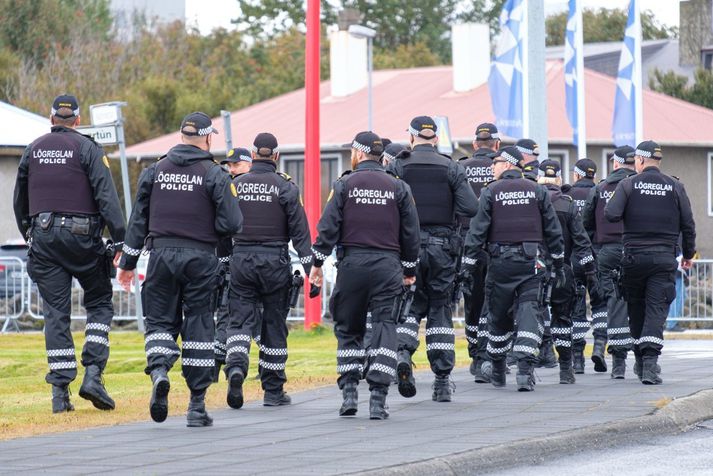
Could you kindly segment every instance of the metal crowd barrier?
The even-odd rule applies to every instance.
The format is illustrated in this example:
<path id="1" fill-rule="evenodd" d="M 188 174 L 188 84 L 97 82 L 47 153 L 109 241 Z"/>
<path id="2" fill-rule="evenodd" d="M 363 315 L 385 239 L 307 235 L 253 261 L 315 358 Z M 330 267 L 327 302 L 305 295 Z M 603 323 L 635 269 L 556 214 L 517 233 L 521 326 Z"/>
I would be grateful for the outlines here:
<path id="1" fill-rule="evenodd" d="M 17 257 L 0 258 L 0 320 L 4 321 L 2 332 L 20 329 L 16 321 L 25 314 L 36 320 L 43 320 L 42 308 L 43 304 L 36 285 L 27 275 L 26 264 Z M 695 261 L 691 270 L 684 274 L 677 271 L 676 285 L 677 289 L 676 300 L 672 303 L 669 320 L 683 322 L 713 322 L 713 259 L 701 259 Z M 129 321 L 136 320 L 135 300 L 132 292 L 125 292 L 114 279 L 113 286 L 114 319 L 120 321 Z M 322 293 L 322 316 L 328 315 L 329 298 L 334 286 L 336 271 L 332 266 L 325 266 L 325 278 Z M 72 288 L 72 320 L 86 320 L 86 312 L 83 306 L 83 291 L 75 279 Z M 304 321 L 304 292 L 301 296 L 296 307 L 290 310 L 288 321 Z M 460 322 L 464 321 L 463 304 L 461 299 L 454 312 L 454 321 Z M 309 286 L 304 286 L 308 293 Z"/>

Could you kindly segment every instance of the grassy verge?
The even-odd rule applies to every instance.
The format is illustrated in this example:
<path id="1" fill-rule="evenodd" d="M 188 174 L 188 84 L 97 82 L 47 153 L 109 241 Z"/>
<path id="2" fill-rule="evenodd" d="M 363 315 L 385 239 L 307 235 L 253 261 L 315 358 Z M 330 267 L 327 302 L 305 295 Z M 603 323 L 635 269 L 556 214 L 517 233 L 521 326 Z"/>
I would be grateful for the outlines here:
<path id="1" fill-rule="evenodd" d="M 0 335 L 0 439 L 6 439 L 99 426 L 106 426 L 149 419 L 148 408 L 151 387 L 149 377 L 144 374 L 145 359 L 142 335 L 135 332 L 116 332 L 111 335 L 111 354 L 105 374 L 105 383 L 117 406 L 116 411 L 106 412 L 97 410 L 87 401 L 77 396 L 83 373 L 81 368 L 77 380 L 70 385 L 75 412 L 56 415 L 51 414 L 50 386 L 43 381 L 47 370 L 43 334 Z M 292 392 L 324 385 L 334 385 L 336 380 L 336 340 L 330 329 L 319 328 L 309 332 L 300 330 L 291 332 L 288 340 L 289 354 L 287 369 L 288 380 L 287 391 Z M 185 414 L 189 394 L 178 365 L 171 371 L 170 415 Z M 244 389 L 247 402 L 262 398 L 262 391 L 258 381 L 250 378 L 256 374 L 257 350 L 252 345 L 251 368 Z M 226 381 L 222 380 L 209 389 L 207 399 L 209 408 L 225 408 Z M 459 335 L 456 340 L 457 365 L 468 364 L 465 338 Z M 428 369 L 423 343 L 414 357 L 417 368 Z M 83 334 L 79 333 L 74 335 L 78 359 L 84 341 Z"/>

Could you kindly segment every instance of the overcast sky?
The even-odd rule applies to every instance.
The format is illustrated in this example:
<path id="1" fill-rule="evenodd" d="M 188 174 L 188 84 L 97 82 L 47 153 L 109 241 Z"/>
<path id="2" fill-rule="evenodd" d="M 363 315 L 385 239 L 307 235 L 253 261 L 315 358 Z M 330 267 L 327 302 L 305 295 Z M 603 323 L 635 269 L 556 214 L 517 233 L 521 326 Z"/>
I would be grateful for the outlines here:
<path id="1" fill-rule="evenodd" d="M 203 34 L 207 34 L 214 28 L 221 27 L 229 29 L 234 27 L 229 21 L 239 16 L 238 0 L 186 0 L 186 16 L 189 24 L 195 22 Z M 679 0 L 641 0 L 641 10 L 651 10 L 661 24 L 672 26 L 678 26 L 679 20 Z M 629 0 L 583 0 L 583 7 L 588 8 L 626 8 Z M 567 9 L 567 0 L 545 0 L 546 15 Z"/>

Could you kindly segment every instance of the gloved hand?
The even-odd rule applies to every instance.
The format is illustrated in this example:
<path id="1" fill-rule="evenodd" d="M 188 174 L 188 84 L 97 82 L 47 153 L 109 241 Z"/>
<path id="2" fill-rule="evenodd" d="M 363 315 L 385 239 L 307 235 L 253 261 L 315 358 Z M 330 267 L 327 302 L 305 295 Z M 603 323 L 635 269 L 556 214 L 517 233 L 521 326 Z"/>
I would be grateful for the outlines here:
<path id="1" fill-rule="evenodd" d="M 586 273 L 586 284 L 590 297 L 594 300 L 603 300 L 604 298 L 600 285 L 596 272 Z"/>
<path id="2" fill-rule="evenodd" d="M 314 298 L 318 296 L 320 294 L 321 290 L 321 286 L 316 286 L 312 284 L 310 284 L 310 289 L 309 296 L 310 298 Z"/>
<path id="3" fill-rule="evenodd" d="M 566 283 L 566 277 L 563 265 L 563 258 L 553 260 L 554 284 L 554 289 L 560 289 L 564 287 Z"/>

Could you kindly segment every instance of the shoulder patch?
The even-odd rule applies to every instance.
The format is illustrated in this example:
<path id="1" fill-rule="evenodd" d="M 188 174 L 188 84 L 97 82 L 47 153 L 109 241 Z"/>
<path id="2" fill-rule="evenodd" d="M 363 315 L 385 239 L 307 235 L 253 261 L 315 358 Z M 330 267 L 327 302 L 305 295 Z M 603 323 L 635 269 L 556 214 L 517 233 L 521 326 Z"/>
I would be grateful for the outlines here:
<path id="1" fill-rule="evenodd" d="M 235 197 L 237 197 L 238 196 L 237 189 L 234 183 L 232 182 L 231 181 L 230 186 L 231 194 Z"/>
<path id="2" fill-rule="evenodd" d="M 107 168 L 110 168 L 110 166 L 108 158 L 105 154 L 102 158 L 102 160 L 104 164 Z"/>
<path id="3" fill-rule="evenodd" d="M 397 179 L 401 179 L 400 178 L 397 174 L 390 170 L 386 169 L 383 171 L 389 175 L 390 175 Z"/>
<path id="4" fill-rule="evenodd" d="M 287 181 L 291 181 L 291 176 L 283 172 L 277 172 L 277 174 Z"/>

